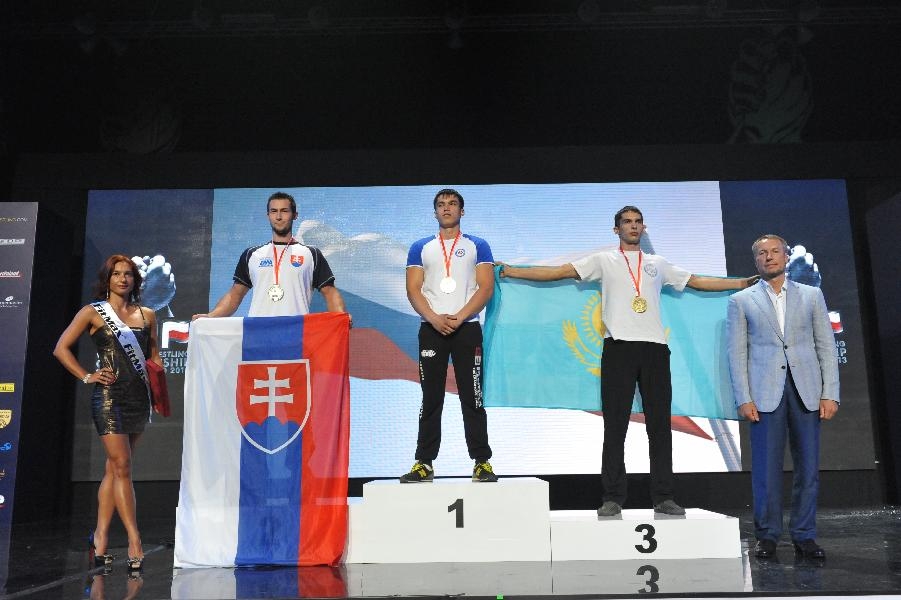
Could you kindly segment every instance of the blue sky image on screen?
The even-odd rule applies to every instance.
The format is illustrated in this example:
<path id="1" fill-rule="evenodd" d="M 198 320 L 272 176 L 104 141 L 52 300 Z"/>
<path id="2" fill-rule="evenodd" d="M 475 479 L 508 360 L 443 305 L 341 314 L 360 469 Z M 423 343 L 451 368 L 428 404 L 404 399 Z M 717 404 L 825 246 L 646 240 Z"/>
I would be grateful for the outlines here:
<path id="1" fill-rule="evenodd" d="M 265 201 L 273 191 L 288 191 L 297 199 L 299 216 L 294 235 L 324 251 L 354 319 L 351 356 L 351 477 L 392 477 L 404 472 L 413 461 L 420 395 L 415 373 L 419 319 L 407 302 L 404 283 L 407 252 L 412 241 L 438 233 L 431 202 L 437 190 L 454 186 L 466 201 L 461 230 L 488 240 L 496 260 L 524 264 L 561 264 L 617 243 L 612 215 L 628 203 L 641 208 L 648 228 L 643 248 L 695 273 L 726 275 L 719 188 L 718 182 L 633 183 L 467 186 L 441 183 L 427 186 L 215 189 L 210 281 L 210 307 L 229 288 L 237 259 L 244 248 L 270 240 Z M 489 408 L 489 433 L 496 471 L 505 474 L 599 473 L 603 428 L 599 416 L 584 411 L 531 408 Z M 444 412 L 442 447 L 435 466 L 441 475 L 466 475 L 471 472 L 456 395 L 449 392 Z M 713 439 L 676 432 L 673 437 L 676 472 L 726 471 L 723 455 Z M 633 423 L 627 439 L 627 470 L 647 473 L 647 439 L 642 425 Z M 387 356 L 396 357 L 397 375 L 374 372 L 365 362 Z M 711 425 L 703 419 L 696 419 L 698 427 L 711 435 Z M 737 439 L 736 423 L 726 422 L 733 435 Z M 247 314 L 245 302 L 237 316 Z"/>

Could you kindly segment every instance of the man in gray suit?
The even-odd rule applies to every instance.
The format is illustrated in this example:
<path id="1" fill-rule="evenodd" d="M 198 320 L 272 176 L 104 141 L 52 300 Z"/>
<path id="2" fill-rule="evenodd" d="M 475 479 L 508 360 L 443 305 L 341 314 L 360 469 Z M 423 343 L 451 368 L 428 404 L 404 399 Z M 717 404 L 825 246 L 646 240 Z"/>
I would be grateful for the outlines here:
<path id="1" fill-rule="evenodd" d="M 824 559 L 826 554 L 816 542 L 816 507 L 818 488 L 819 429 L 821 420 L 833 418 L 839 405 L 839 378 L 835 344 L 824 298 L 820 289 L 788 280 L 786 274 L 789 253 L 786 241 L 777 235 L 768 234 L 757 239 L 751 247 L 761 280 L 757 284 L 730 297 L 728 308 L 727 337 L 730 373 L 734 397 L 740 415 L 750 421 L 755 534 L 758 542 L 754 553 L 760 558 L 773 557 L 782 531 L 782 486 L 784 447 L 788 436 L 794 469 L 790 533 L 796 553 L 807 558 Z"/>

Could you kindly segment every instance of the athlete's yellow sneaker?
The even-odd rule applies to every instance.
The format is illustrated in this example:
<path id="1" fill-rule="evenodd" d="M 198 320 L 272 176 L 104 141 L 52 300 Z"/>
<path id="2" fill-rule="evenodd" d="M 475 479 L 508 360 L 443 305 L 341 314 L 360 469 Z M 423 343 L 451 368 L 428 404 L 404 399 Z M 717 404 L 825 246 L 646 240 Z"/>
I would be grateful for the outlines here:
<path id="1" fill-rule="evenodd" d="M 403 475 L 399 478 L 400 483 L 409 483 L 432 482 L 434 478 L 434 472 L 432 466 L 418 461 L 412 467 L 410 472 Z"/>
<path id="2" fill-rule="evenodd" d="M 484 461 L 480 462 L 476 462 L 475 467 L 474 465 L 472 480 L 478 482 L 494 482 L 498 481 L 498 477 L 493 471 L 492 467 L 488 461 Z"/>

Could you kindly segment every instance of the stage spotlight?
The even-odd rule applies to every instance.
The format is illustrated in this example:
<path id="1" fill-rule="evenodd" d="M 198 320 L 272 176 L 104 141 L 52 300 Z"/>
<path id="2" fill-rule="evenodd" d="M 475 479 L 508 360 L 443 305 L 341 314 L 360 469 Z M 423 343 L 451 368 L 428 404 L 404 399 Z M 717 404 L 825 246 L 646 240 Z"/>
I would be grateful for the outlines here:
<path id="1" fill-rule="evenodd" d="M 128 48 L 128 43 L 120 39 L 109 36 L 104 36 L 104 39 L 109 47 L 113 52 L 117 56 L 121 57 L 125 54 Z"/>
<path id="2" fill-rule="evenodd" d="M 727 5 L 727 0 L 708 0 L 705 8 L 705 12 L 708 18 L 713 19 L 721 19 L 725 12 Z"/>
<path id="3" fill-rule="evenodd" d="M 208 30 L 213 25 L 215 18 L 213 11 L 209 8 L 204 6 L 203 5 L 201 0 L 197 0 L 192 11 L 192 22 L 195 27 L 203 31 Z"/>
<path id="4" fill-rule="evenodd" d="M 310 25 L 314 29 L 325 29 L 329 24 L 330 20 L 328 10 L 324 5 L 316 4 L 309 9 L 307 14 Z"/>
<path id="5" fill-rule="evenodd" d="M 450 31 L 448 39 L 448 46 L 450 49 L 457 50 L 463 47 L 463 39 L 461 33 L 461 29 L 465 21 L 467 14 L 467 7 L 465 1 L 461 0 L 449 1 L 444 17 L 445 24 Z"/>
<path id="6" fill-rule="evenodd" d="M 589 24 L 596 22 L 600 16 L 601 10 L 600 6 L 597 0 L 581 0 L 577 9 L 577 15 L 582 22 Z"/>
<path id="7" fill-rule="evenodd" d="M 92 36 L 97 33 L 98 23 L 96 16 L 91 13 L 85 13 L 75 18 L 72 24 L 77 31 L 83 35 L 88 36 Z"/>
<path id="8" fill-rule="evenodd" d="M 799 20 L 802 22 L 810 22 L 819 16 L 821 7 L 817 0 L 800 0 L 798 11 Z"/>
<path id="9" fill-rule="evenodd" d="M 448 47 L 453 50 L 457 50 L 461 49 L 464 45 L 463 39 L 461 33 L 457 30 L 455 30 L 450 32 L 448 39 Z"/>

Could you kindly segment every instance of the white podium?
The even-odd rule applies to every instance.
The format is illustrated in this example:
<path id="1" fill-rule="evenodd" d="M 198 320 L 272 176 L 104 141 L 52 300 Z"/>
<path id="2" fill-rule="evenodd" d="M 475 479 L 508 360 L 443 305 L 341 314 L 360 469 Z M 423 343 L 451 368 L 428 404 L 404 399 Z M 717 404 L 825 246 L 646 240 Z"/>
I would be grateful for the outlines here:
<path id="1" fill-rule="evenodd" d="M 495 483 L 479 483 L 466 479 L 445 478 L 429 483 L 401 484 L 397 481 L 375 481 L 364 484 L 362 502 L 350 504 L 348 538 L 345 563 L 394 563 L 551 561 L 549 500 L 547 482 L 534 478 L 505 478 Z"/>
<path id="2" fill-rule="evenodd" d="M 687 509 L 684 518 L 657 514 L 651 509 L 623 510 L 619 517 L 599 518 L 595 511 L 551 511 L 552 561 L 607 560 L 711 559 L 742 557 L 738 519 L 701 509 Z"/>
<path id="3" fill-rule="evenodd" d="M 658 514 L 651 509 L 625 510 L 615 518 L 599 518 L 594 510 L 570 511 L 549 511 L 548 483 L 539 478 L 502 478 L 496 483 L 477 483 L 467 479 L 443 478 L 430 483 L 401 484 L 395 480 L 370 482 L 364 485 L 362 502 L 350 502 L 348 540 L 344 559 L 346 563 L 461 563 L 603 561 L 644 561 L 742 558 L 742 551 L 738 519 L 701 509 L 687 509 L 686 515 L 678 517 Z"/>
<path id="4" fill-rule="evenodd" d="M 415 570 L 404 564 L 346 564 L 348 596 L 368 598 L 387 597 L 442 597 L 493 596 L 500 594 L 508 597 L 519 596 L 550 595 L 554 593 L 555 586 L 552 577 L 552 563 L 548 562 L 518 562 L 464 563 L 418 563 Z"/>
<path id="5" fill-rule="evenodd" d="M 557 595 L 598 594 L 675 594 L 730 593 L 739 594 L 746 591 L 743 558 L 714 559 L 696 559 L 577 561 L 555 561 L 551 564 L 553 587 L 553 593 Z"/>

